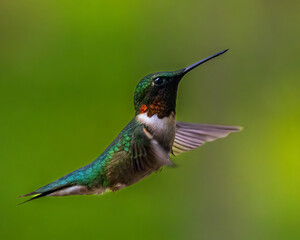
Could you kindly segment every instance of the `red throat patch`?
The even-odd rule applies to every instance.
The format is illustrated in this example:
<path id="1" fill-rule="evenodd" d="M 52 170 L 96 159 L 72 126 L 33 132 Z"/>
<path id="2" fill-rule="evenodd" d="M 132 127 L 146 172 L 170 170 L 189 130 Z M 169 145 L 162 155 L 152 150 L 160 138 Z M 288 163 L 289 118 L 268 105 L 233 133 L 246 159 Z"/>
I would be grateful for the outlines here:
<path id="1" fill-rule="evenodd" d="M 143 104 L 140 108 L 140 113 L 144 113 L 147 112 L 148 107 L 144 104 L 144 106 Z"/>

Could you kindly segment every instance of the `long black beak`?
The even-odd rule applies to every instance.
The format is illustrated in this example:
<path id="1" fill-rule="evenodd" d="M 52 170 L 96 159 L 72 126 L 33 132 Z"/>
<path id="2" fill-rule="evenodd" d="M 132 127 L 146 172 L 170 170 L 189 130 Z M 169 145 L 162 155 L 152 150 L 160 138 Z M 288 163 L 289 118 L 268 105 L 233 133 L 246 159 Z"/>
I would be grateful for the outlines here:
<path id="1" fill-rule="evenodd" d="M 191 65 L 184 69 L 183 74 L 185 74 L 198 66 L 218 56 L 223 54 L 224 53 L 230 49 L 225 49 L 227 50 L 224 50 L 211 56 L 197 62 Z"/>

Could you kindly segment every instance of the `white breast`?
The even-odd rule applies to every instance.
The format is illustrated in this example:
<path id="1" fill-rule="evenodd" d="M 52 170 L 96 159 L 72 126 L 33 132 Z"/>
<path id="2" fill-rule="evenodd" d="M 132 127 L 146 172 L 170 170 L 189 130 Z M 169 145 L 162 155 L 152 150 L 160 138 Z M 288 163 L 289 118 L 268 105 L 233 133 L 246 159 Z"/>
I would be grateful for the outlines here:
<path id="1" fill-rule="evenodd" d="M 161 119 L 157 117 L 157 114 L 153 115 L 152 117 L 148 117 L 147 114 L 148 113 L 142 113 L 138 115 L 137 114 L 137 119 L 140 123 L 144 124 L 150 128 L 157 131 L 169 131 L 169 129 L 175 127 L 175 119 L 173 114 L 172 113 L 169 117 L 165 117 Z"/>
<path id="2" fill-rule="evenodd" d="M 151 117 L 147 117 L 147 113 L 142 113 L 138 115 L 137 114 L 136 118 L 140 123 L 146 125 L 150 132 L 153 136 L 164 148 L 170 152 L 175 136 L 175 130 L 176 126 L 175 115 L 174 113 L 170 114 L 170 116 L 162 118 L 162 119 L 158 118 L 156 114 Z"/>

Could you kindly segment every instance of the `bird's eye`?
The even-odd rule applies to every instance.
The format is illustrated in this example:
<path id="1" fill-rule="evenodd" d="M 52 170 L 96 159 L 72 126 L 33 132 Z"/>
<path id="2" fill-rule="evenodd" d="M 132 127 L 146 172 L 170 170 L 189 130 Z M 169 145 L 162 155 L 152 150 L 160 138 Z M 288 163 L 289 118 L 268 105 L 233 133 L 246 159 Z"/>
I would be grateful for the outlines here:
<path id="1" fill-rule="evenodd" d="M 165 83 L 165 79 L 158 77 L 154 79 L 154 81 L 155 85 L 159 86 Z"/>

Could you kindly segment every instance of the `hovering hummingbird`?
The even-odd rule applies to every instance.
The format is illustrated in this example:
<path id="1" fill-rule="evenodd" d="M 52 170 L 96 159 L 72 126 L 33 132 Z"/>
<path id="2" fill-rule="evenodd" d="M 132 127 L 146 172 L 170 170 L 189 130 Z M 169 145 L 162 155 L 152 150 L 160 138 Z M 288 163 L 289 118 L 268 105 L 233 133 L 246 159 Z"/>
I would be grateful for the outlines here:
<path id="1" fill-rule="evenodd" d="M 170 154 L 176 156 L 182 153 L 198 147 L 207 142 L 226 137 L 229 133 L 240 131 L 241 127 L 180 122 L 175 120 L 176 97 L 178 85 L 183 76 L 198 66 L 226 52 L 227 49 L 193 64 L 186 68 L 175 71 L 153 73 L 146 76 L 138 83 L 134 95 L 135 116 L 98 158 L 91 163 L 66 175 L 59 179 L 28 194 L 22 196 L 37 195 L 23 203 L 46 196 L 86 195 L 95 194 L 102 194 L 107 190 L 116 191 L 133 184 L 136 183 L 166 165 L 173 165 L 169 157 Z"/>

